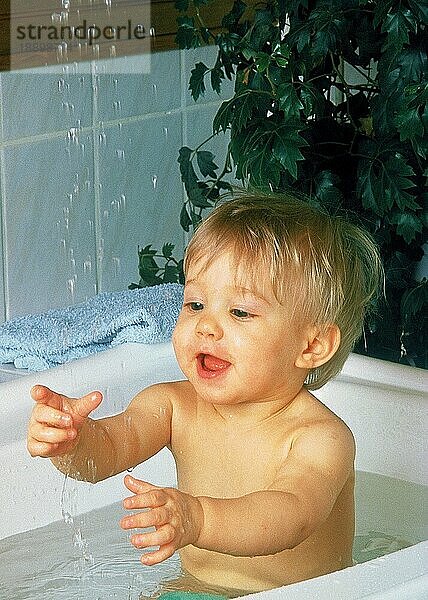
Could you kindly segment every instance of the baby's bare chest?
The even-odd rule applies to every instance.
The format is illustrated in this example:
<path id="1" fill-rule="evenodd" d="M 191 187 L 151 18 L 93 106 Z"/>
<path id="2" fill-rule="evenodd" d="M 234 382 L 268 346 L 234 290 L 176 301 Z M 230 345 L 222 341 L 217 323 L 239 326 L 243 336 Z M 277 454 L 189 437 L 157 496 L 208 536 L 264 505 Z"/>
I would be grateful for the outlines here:
<path id="1" fill-rule="evenodd" d="M 213 427 L 190 428 L 177 437 L 173 446 L 173 451 L 176 459 L 179 484 L 182 490 L 195 495 L 208 495 L 216 497 L 235 497 L 268 488 L 273 482 L 287 454 L 289 447 L 287 436 L 275 432 L 268 435 L 262 431 L 243 431 Z"/>

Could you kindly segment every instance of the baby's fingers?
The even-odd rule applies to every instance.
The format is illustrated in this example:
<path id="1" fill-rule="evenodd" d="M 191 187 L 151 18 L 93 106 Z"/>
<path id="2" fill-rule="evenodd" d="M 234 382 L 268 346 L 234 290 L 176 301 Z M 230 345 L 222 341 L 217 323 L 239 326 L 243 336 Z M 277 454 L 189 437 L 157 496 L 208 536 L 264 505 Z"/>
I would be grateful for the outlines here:
<path id="1" fill-rule="evenodd" d="M 140 559 L 143 564 L 149 566 L 155 565 L 160 563 L 166 560 L 172 556 L 176 550 L 175 544 L 170 543 L 160 547 L 158 550 L 152 552 L 148 552 L 142 555 Z"/>
<path id="2" fill-rule="evenodd" d="M 33 420 L 48 425 L 55 427 L 63 428 L 67 428 L 72 426 L 72 417 L 68 414 L 56 409 L 46 405 L 42 404 L 38 404 L 34 407 L 33 414 Z"/>
<path id="3" fill-rule="evenodd" d="M 48 443 L 37 441 L 33 439 L 28 441 L 27 446 L 29 452 L 32 457 L 37 457 L 48 458 L 53 457 L 57 455 L 57 451 L 59 444 Z"/>
<path id="4" fill-rule="evenodd" d="M 76 430 L 72 428 L 64 429 L 54 427 L 50 427 L 37 422 L 32 425 L 30 433 L 31 438 L 37 441 L 42 442 L 46 442 L 56 444 L 74 439 L 77 434 Z"/>
<path id="5" fill-rule="evenodd" d="M 70 428 L 66 429 L 53 428 L 40 423 L 35 422 L 31 424 L 27 441 L 27 448 L 31 456 L 51 457 L 61 453 L 59 450 L 61 446 L 64 452 L 64 443 L 72 441 L 76 437 L 77 433 L 75 429 Z"/>
<path id="6" fill-rule="evenodd" d="M 38 403 L 53 406 L 59 409 L 62 405 L 63 398 L 61 395 L 45 386 L 41 385 L 36 385 L 31 388 L 30 393 L 33 400 Z"/>

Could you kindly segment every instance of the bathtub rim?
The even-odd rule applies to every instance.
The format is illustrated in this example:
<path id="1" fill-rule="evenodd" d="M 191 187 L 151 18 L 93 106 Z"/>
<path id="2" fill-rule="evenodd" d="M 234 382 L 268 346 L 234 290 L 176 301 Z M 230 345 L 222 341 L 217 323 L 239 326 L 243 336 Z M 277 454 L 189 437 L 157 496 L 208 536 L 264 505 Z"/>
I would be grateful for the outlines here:
<path id="1" fill-rule="evenodd" d="M 302 598 L 311 598 L 311 600 L 324 600 L 328 597 L 332 600 L 356 600 L 369 598 L 373 600 L 421 600 L 426 598 L 425 594 L 428 590 L 428 539 L 409 547 L 335 572 L 274 589 L 243 596 L 236 600 L 302 600 Z M 334 580 L 334 587 L 331 586 L 331 580 Z M 331 596 L 335 589 L 337 595 Z M 377 585 L 377 589 L 372 588 Z"/>

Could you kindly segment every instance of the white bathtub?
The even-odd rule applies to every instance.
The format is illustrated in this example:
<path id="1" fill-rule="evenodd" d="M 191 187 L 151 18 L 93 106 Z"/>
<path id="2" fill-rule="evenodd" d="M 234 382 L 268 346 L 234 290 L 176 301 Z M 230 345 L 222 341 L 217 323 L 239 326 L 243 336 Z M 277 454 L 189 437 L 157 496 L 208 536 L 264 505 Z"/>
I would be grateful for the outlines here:
<path id="1" fill-rule="evenodd" d="M 61 518 L 60 500 L 64 479 L 47 460 L 30 458 L 25 447 L 26 428 L 32 404 L 29 394 L 30 388 L 36 381 L 73 396 L 99 388 L 104 394 L 104 400 L 98 412 L 99 416 L 120 411 L 135 393 L 150 383 L 182 378 L 169 343 L 150 346 L 127 344 L 94 356 L 40 373 L 26 375 L 0 384 L 0 538 L 45 525 Z M 385 475 L 428 486 L 428 464 L 426 452 L 426 428 L 428 421 L 427 374 L 423 371 L 363 357 L 352 355 L 338 378 L 317 392 L 317 396 L 348 423 L 354 433 L 357 443 L 357 469 Z M 420 542 L 410 547 L 336 573 L 266 592 L 251 595 L 246 598 L 289 600 L 297 599 L 326 600 L 372 598 L 388 600 L 416 600 L 428 597 L 428 542 Z M 76 512 L 84 512 L 119 500 L 124 497 L 123 477 L 119 476 L 95 485 L 78 482 L 75 502 Z M 174 464 L 168 452 L 164 451 L 135 470 L 135 475 L 161 485 L 173 485 L 175 481 Z M 402 506 L 404 518 L 413 519 Z"/>

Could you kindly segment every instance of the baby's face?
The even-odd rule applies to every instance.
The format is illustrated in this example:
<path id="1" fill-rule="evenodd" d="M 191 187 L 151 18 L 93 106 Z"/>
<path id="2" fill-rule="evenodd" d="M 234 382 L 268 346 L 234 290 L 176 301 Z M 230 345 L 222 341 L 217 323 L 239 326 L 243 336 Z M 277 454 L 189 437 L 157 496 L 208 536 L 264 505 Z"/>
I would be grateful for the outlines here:
<path id="1" fill-rule="evenodd" d="M 246 284 L 244 277 L 237 277 L 236 267 L 230 256 L 226 255 L 214 260 L 207 268 L 201 260 L 190 266 L 187 274 L 183 305 L 173 337 L 173 344 L 180 367 L 201 397 L 214 404 L 232 404 L 269 401 L 299 390 L 307 372 L 295 366 L 296 357 L 305 349 L 306 329 L 297 311 L 292 311 L 293 307 L 278 303 L 268 279 L 255 289 L 254 284 Z"/>

